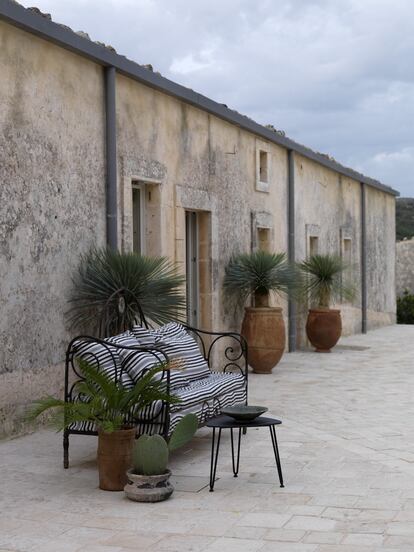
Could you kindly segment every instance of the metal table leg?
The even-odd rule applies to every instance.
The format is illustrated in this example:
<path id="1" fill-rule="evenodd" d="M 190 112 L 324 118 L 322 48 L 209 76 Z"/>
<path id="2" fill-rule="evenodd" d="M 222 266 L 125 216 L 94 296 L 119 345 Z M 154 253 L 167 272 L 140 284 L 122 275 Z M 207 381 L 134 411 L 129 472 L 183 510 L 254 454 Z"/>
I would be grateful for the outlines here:
<path id="1" fill-rule="evenodd" d="M 231 427 L 231 441 L 232 461 L 232 465 L 234 477 L 237 477 L 238 475 L 240 459 L 240 451 L 241 437 L 241 433 L 242 429 L 240 428 L 239 428 L 238 432 L 238 436 L 237 457 L 237 461 L 235 464 L 234 449 L 233 430 Z"/>
<path id="2" fill-rule="evenodd" d="M 222 429 L 220 427 L 218 433 L 217 444 L 215 453 L 214 454 L 215 442 L 215 428 L 213 428 L 212 446 L 211 455 L 210 478 L 210 487 L 209 491 L 212 492 L 214 491 L 214 486 L 216 474 L 217 465 L 219 449 Z"/>
<path id="3" fill-rule="evenodd" d="M 269 426 L 272 442 L 275 458 L 278 474 L 279 475 L 280 487 L 284 487 L 282 471 L 281 466 L 279 453 L 276 435 L 275 425 L 271 425 L 273 426 Z"/>

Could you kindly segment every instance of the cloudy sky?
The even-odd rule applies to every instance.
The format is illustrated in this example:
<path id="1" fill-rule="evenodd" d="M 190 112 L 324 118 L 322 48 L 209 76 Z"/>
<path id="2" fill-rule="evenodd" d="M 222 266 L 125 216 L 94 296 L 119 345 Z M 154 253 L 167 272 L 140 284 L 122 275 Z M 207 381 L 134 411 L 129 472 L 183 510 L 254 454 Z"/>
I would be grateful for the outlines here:
<path id="1" fill-rule="evenodd" d="M 36 5 L 43 11 L 51 13 L 54 20 L 89 33 L 92 39 L 113 45 L 119 52 L 140 63 L 150 63 L 165 76 L 200 92 L 265 124 L 271 123 L 290 137 L 315 149 L 332 155 L 339 161 L 396 188 L 404 196 L 414 196 L 414 0 L 69 0 L 23 0 L 25 6 Z"/>

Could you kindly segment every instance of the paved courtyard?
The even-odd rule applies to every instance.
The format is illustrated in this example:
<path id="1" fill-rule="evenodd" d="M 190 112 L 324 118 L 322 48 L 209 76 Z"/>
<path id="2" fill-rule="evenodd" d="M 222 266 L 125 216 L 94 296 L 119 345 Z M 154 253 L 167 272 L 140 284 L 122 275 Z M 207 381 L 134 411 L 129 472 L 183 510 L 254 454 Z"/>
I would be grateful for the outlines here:
<path id="1" fill-rule="evenodd" d="M 208 429 L 201 429 L 191 444 L 172 458 L 171 467 L 176 477 L 176 491 L 169 501 L 151 505 L 129 502 L 122 494 L 98 490 L 95 460 L 96 439 L 92 437 L 71 437 L 71 468 L 65 472 L 61 466 L 61 435 L 46 431 L 0 443 L 0 550 L 52 552 L 190 551 L 223 552 L 358 552 L 414 550 L 414 326 L 396 326 L 341 340 L 340 346 L 330 355 L 304 353 L 286 354 L 271 376 L 252 375 L 250 379 L 250 404 L 268 404 L 270 413 L 284 420 L 278 435 L 286 488 L 279 488 L 267 429 L 249 430 L 242 443 L 239 479 L 232 478 L 229 437 L 224 433 L 215 492 L 208 493 L 210 434 Z"/>

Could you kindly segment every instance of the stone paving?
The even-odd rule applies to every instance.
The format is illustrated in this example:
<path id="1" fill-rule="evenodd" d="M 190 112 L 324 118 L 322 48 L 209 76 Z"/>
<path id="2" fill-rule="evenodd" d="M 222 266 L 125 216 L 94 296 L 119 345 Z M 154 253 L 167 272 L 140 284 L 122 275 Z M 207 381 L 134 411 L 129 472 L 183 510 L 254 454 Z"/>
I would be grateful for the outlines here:
<path id="1" fill-rule="evenodd" d="M 61 466 L 61 436 L 47 431 L 0 443 L 0 551 L 77 552 L 179 551 L 234 552 L 335 552 L 414 551 L 414 326 L 394 326 L 343 339 L 340 346 L 330 354 L 302 353 L 286 354 L 271 376 L 252 375 L 250 379 L 250 404 L 268 404 L 270 413 L 284 420 L 278 435 L 286 488 L 279 488 L 267 429 L 249 430 L 242 443 L 239 479 L 232 478 L 229 437 L 224 434 L 215 492 L 208 493 L 210 431 L 202 428 L 191 444 L 172 458 L 171 465 L 178 487 L 169 501 L 151 505 L 129 502 L 122 494 L 98 490 L 95 460 L 96 438 L 76 436 L 71 438 L 71 468 L 65 472 Z"/>

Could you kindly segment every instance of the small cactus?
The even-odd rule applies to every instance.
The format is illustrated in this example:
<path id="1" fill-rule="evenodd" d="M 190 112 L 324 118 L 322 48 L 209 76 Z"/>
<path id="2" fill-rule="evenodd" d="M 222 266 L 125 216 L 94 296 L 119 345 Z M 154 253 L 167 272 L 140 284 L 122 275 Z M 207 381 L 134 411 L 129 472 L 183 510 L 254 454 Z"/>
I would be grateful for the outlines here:
<path id="1" fill-rule="evenodd" d="M 140 436 L 135 445 L 133 455 L 135 472 L 146 475 L 159 475 L 164 473 L 167 468 L 169 453 L 166 441 L 159 435 L 150 436 L 145 434 Z"/>
<path id="2" fill-rule="evenodd" d="M 162 475 L 167 469 L 169 456 L 169 452 L 178 448 L 190 441 L 197 429 L 198 425 L 197 417 L 193 414 L 186 414 L 177 425 L 171 436 L 168 444 L 162 436 L 156 435 L 150 436 L 145 434 L 139 437 L 135 444 L 133 453 L 134 469 L 135 473 L 143 475 Z"/>

